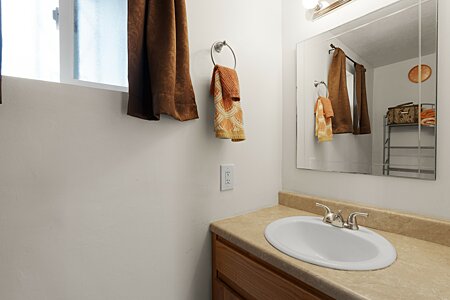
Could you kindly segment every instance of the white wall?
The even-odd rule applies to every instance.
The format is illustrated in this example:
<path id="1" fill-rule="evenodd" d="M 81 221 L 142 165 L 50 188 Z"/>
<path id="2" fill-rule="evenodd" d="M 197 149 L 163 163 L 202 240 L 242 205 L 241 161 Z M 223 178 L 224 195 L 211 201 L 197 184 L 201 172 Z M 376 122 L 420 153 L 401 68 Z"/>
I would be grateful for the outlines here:
<path id="1" fill-rule="evenodd" d="M 317 97 L 325 94 L 325 89 L 322 85 L 317 88 L 312 84 L 316 81 L 328 81 L 329 68 L 332 61 L 333 53 L 329 54 L 330 44 L 337 45 L 344 50 L 346 54 L 355 59 L 366 67 L 366 83 L 369 112 L 371 116 L 372 108 L 373 74 L 373 68 L 350 48 L 335 37 L 335 33 L 328 32 L 308 40 L 297 45 L 297 166 L 301 168 L 326 171 L 370 173 L 372 162 L 372 135 L 335 134 L 332 142 L 319 143 L 315 134 L 315 117 L 314 110 Z M 352 84 L 352 88 L 348 88 L 351 109 L 353 110 L 353 81 L 347 80 L 347 85 Z M 347 72 L 354 74 L 354 65 L 347 60 Z"/>
<path id="2" fill-rule="evenodd" d="M 296 91 L 295 86 L 296 74 L 295 47 L 298 42 L 323 32 L 395 1 L 391 0 L 368 1 L 358 0 L 325 17 L 313 22 L 307 21 L 300 0 L 283 0 L 283 6 L 283 123 L 283 162 L 282 181 L 284 190 L 340 199 L 437 217 L 450 219 L 450 200 L 448 196 L 450 192 L 450 158 L 447 154 L 450 150 L 450 137 L 445 131 L 450 125 L 450 118 L 440 117 L 450 115 L 450 102 L 445 101 L 445 96 L 450 94 L 450 87 L 447 83 L 450 79 L 450 61 L 445 59 L 444 54 L 450 52 L 450 41 L 447 37 L 450 33 L 450 20 L 445 14 L 450 11 L 450 1 L 439 1 L 439 52 L 441 56 L 439 61 L 438 96 L 438 109 L 439 127 L 438 132 L 437 181 L 420 181 L 412 179 L 390 178 L 362 175 L 329 173 L 314 171 L 301 170 L 296 168 Z"/>
<path id="3" fill-rule="evenodd" d="M 199 120 L 182 123 L 166 118 L 159 122 L 149 122 L 126 116 L 124 96 L 120 93 L 4 77 L 4 104 L 0 106 L 0 299 L 61 299 L 70 300 L 129 299 L 200 300 L 210 298 L 210 239 L 208 228 L 210 221 L 276 204 L 281 182 L 281 4 L 276 0 L 220 1 L 189 0 L 188 7 L 193 80 L 200 114 Z M 208 50 L 215 40 L 228 40 L 237 53 L 246 131 L 248 140 L 237 144 L 215 138 L 213 131 L 213 101 L 208 94 L 212 67 Z M 219 193 L 219 163 L 235 163 L 236 183 L 234 191 Z"/>

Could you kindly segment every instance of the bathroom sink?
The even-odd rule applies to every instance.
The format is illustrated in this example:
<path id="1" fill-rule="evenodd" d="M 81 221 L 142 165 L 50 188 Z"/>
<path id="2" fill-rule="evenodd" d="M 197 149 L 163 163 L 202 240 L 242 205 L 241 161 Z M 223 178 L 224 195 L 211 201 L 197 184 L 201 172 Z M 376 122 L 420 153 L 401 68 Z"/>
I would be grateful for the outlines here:
<path id="1" fill-rule="evenodd" d="M 385 268 L 392 264 L 396 259 L 397 256 L 396 251 L 392 244 L 380 235 L 364 227 L 359 227 L 359 230 L 353 230 L 342 228 L 337 228 L 322 222 L 322 218 L 307 216 L 297 216 L 280 219 L 269 224 L 265 230 L 265 236 L 269 243 L 282 252 L 288 255 L 306 262 L 325 267 L 342 270 L 375 270 Z"/>

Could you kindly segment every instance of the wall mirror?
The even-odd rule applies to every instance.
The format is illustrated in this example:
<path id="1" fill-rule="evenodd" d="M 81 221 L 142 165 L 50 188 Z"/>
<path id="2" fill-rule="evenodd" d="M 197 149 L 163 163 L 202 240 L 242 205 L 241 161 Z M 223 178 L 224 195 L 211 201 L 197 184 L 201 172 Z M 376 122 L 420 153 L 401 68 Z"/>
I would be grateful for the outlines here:
<path id="1" fill-rule="evenodd" d="M 435 180 L 436 176 L 437 80 L 437 0 L 402 0 L 388 6 L 297 44 L 297 168 L 316 170 Z"/>

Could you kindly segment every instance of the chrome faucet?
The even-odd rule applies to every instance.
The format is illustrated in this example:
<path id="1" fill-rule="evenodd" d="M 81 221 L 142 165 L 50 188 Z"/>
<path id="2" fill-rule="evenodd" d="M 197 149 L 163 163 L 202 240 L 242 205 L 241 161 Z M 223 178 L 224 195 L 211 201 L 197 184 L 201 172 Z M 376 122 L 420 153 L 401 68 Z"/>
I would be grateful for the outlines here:
<path id="1" fill-rule="evenodd" d="M 320 203 L 316 203 L 316 206 L 323 208 L 325 210 L 325 214 L 322 221 L 335 227 L 341 228 L 345 228 L 353 230 L 358 230 L 359 228 L 358 224 L 357 223 L 357 217 L 359 216 L 368 217 L 368 214 L 366 213 L 355 212 L 350 214 L 348 217 L 347 222 L 345 222 L 340 209 L 338 212 L 334 212 L 328 207 L 327 206 Z"/>
<path id="2" fill-rule="evenodd" d="M 353 230 L 359 230 L 359 227 L 357 223 L 357 216 L 367 217 L 369 216 L 368 213 L 354 212 L 353 211 L 348 217 L 346 224 L 346 228 Z"/>
<path id="3" fill-rule="evenodd" d="M 332 212 L 330 208 L 325 205 L 318 203 L 316 203 L 316 206 L 324 208 L 326 212 L 323 218 L 323 222 L 328 224 L 332 224 L 330 225 L 341 228 L 344 227 L 344 220 L 342 214 L 341 216 L 341 211 L 339 211 L 336 213 Z"/>

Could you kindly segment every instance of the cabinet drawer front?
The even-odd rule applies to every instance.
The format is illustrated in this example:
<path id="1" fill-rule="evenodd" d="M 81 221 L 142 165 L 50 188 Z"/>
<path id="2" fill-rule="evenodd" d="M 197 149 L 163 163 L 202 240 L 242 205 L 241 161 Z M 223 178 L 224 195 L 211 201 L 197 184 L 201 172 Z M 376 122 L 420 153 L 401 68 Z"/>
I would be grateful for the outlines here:
<path id="1" fill-rule="evenodd" d="M 323 297 L 307 289 L 305 289 L 291 282 L 278 274 L 254 261 L 241 253 L 230 247 L 220 241 L 216 241 L 215 246 L 215 258 L 216 268 L 219 278 L 232 286 L 236 286 L 243 290 L 250 297 L 260 300 L 273 300 L 280 299 L 284 300 L 313 299 L 331 299 L 323 294 Z"/>
<path id="2" fill-rule="evenodd" d="M 245 300 L 239 296 L 232 290 L 223 284 L 219 279 L 215 279 L 216 291 L 215 289 L 214 299 L 217 300 Z"/>

